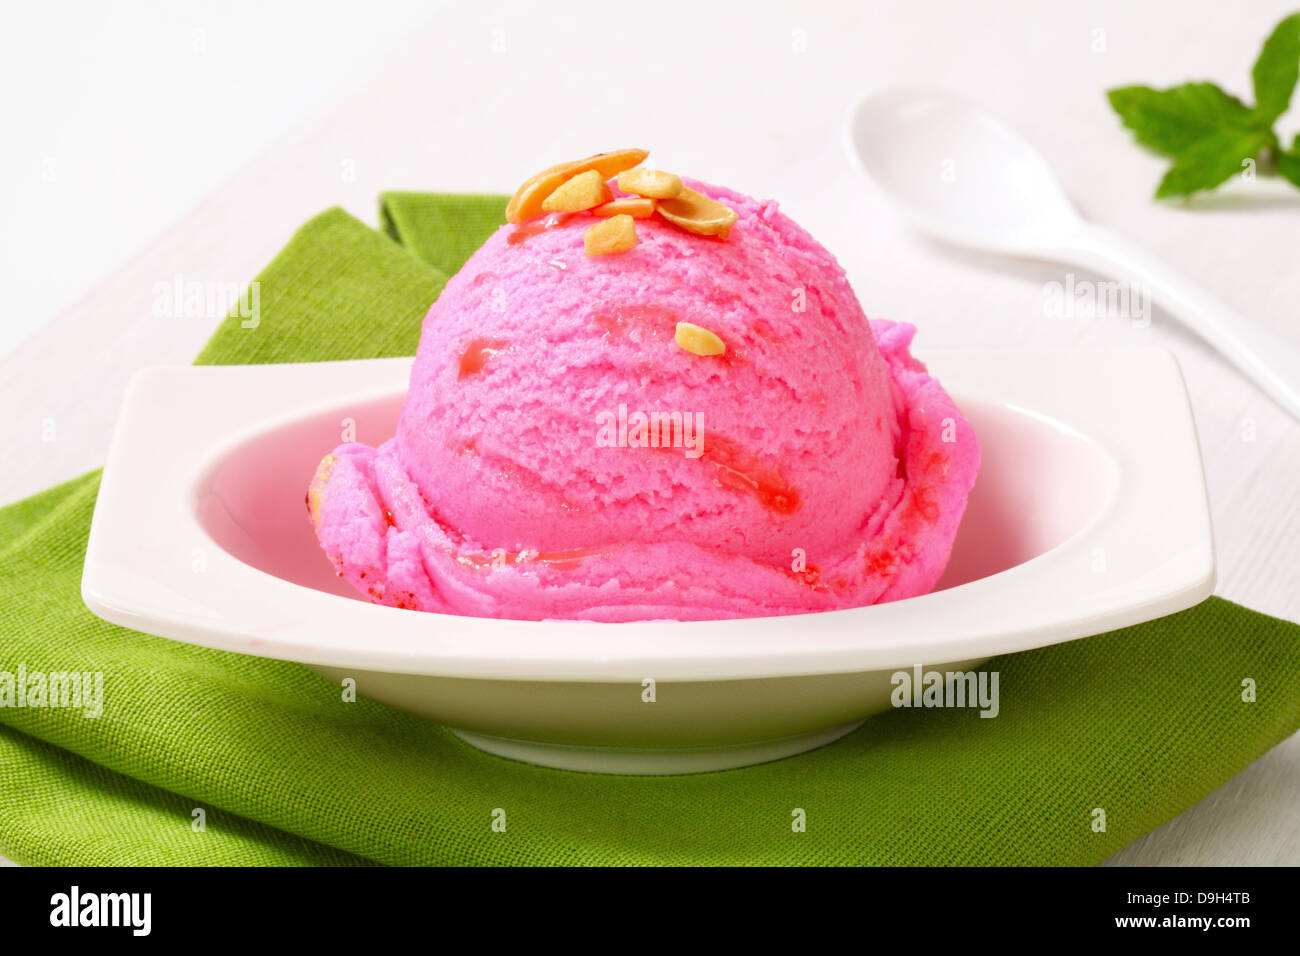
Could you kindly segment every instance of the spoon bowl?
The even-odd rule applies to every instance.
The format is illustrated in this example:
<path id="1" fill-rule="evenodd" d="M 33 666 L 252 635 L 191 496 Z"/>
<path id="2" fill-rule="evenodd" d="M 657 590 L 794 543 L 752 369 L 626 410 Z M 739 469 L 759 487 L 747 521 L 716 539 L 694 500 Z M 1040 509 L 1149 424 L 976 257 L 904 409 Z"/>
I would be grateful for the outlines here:
<path id="1" fill-rule="evenodd" d="M 853 110 L 849 123 L 850 148 L 870 177 L 926 230 L 951 241 L 1007 252 L 1023 252 L 1077 228 L 1082 222 L 1040 154 L 1006 125 L 952 93 L 895 88 L 865 98 Z"/>
<path id="2" fill-rule="evenodd" d="M 1300 347 L 1240 315 L 1122 237 L 1079 217 L 1043 157 L 1024 139 L 989 114 L 955 94 L 904 87 L 878 92 L 860 101 L 849 114 L 846 133 L 850 156 L 921 231 L 954 243 L 996 253 L 1066 262 L 1137 283 L 1173 316 L 1225 356 L 1289 413 L 1300 419 Z"/>

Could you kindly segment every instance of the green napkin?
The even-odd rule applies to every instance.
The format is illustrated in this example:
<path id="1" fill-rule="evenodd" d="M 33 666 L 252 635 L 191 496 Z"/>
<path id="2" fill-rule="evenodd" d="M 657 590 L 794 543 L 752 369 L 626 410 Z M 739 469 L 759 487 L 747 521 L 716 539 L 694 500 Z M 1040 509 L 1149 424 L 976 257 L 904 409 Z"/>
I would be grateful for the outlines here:
<path id="1" fill-rule="evenodd" d="M 0 672 L 103 672 L 103 714 L 94 720 L 71 708 L 0 706 L 0 852 L 27 864 L 1093 864 L 1189 806 L 1300 727 L 1300 627 L 1218 600 L 1138 627 L 994 660 L 986 666 L 1000 672 L 1001 712 L 995 720 L 953 709 L 892 710 L 824 749 L 767 765 L 699 776 L 620 778 L 539 769 L 481 754 L 438 725 L 367 701 L 344 703 L 339 687 L 297 665 L 188 646 L 107 624 L 85 610 L 78 592 L 86 537 L 98 485 L 96 472 L 0 510 Z M 309 221 L 261 275 L 261 323 L 252 330 L 229 318 L 198 359 L 205 363 L 310 361 L 408 354 L 417 346 L 420 320 L 447 277 L 501 220 L 505 198 L 394 194 L 384 198 L 382 235 L 336 209 Z M 1242 700 L 1247 677 L 1258 690 L 1254 702 Z M 803 810 L 804 832 L 791 825 Z"/>

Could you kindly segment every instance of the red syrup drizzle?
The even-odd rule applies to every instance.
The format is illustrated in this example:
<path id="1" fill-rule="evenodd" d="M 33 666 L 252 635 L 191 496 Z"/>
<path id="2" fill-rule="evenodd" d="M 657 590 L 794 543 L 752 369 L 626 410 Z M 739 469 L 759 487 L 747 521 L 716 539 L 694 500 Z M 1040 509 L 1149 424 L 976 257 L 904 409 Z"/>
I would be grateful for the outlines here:
<path id="1" fill-rule="evenodd" d="M 537 563 L 557 568 L 566 568 L 575 566 L 584 558 L 604 552 L 601 548 L 581 547 L 580 548 L 540 551 L 530 549 L 518 551 L 500 551 L 494 554 L 455 552 L 453 557 L 460 565 L 478 570 L 489 569 L 495 566 L 502 566 Z"/>
<path id="2" fill-rule="evenodd" d="M 495 566 L 527 564 L 536 563 L 558 568 L 567 568 L 576 565 L 583 559 L 590 556 L 604 553 L 609 549 L 598 547 L 580 547 L 544 551 L 531 549 L 485 554 L 477 552 L 462 552 L 451 548 L 450 555 L 461 566 L 478 570 L 490 569 Z M 476 440 L 471 437 L 447 442 L 447 447 L 456 455 L 477 456 L 479 452 Z"/>
<path id="3" fill-rule="evenodd" d="M 510 233 L 507 238 L 508 245 L 517 246 L 526 243 L 530 238 L 552 229 L 561 227 L 566 224 L 574 214 L 568 213 L 560 213 L 518 225 Z"/>
<path id="4" fill-rule="evenodd" d="M 509 343 L 503 340 L 484 338 L 478 338 L 471 341 L 466 347 L 459 360 L 459 369 L 458 380 L 462 380 L 482 371 L 490 359 L 508 347 Z"/>
<path id="5" fill-rule="evenodd" d="M 925 525 L 935 523 L 940 517 L 938 490 L 940 482 L 946 477 L 949 466 L 949 457 L 941 450 L 931 450 L 921 463 L 919 475 L 913 475 L 919 481 L 907 491 L 900 519 L 904 529 L 910 533 Z"/>
<path id="6" fill-rule="evenodd" d="M 773 327 L 769 322 L 764 319 L 760 319 L 754 323 L 753 328 L 754 332 L 761 338 L 772 344 L 777 345 L 784 344 L 784 339 Z"/>
<path id="7" fill-rule="evenodd" d="M 741 447 L 732 440 L 705 431 L 703 452 L 699 459 L 713 469 L 715 481 L 720 486 L 753 495 L 763 506 L 777 514 L 788 515 L 797 511 L 803 504 L 799 492 L 785 480 L 779 469 Z M 662 445 L 658 447 L 647 446 L 650 450 L 682 454 L 682 448 Z"/>
<path id="8" fill-rule="evenodd" d="M 702 459 L 714 468 L 716 481 L 722 486 L 739 490 L 752 494 L 768 509 L 778 514 L 789 515 L 801 508 L 801 498 L 797 490 L 787 482 L 779 470 L 741 447 L 729 438 L 705 433 Z"/>
<path id="9" fill-rule="evenodd" d="M 753 494 L 764 506 L 778 514 L 792 514 L 801 506 L 801 500 L 797 490 L 788 484 L 778 470 L 725 437 L 706 434 L 701 459 L 715 469 L 715 478 L 720 485 Z M 637 330 L 644 329 L 670 334 L 675 331 L 678 315 L 673 309 L 658 303 L 602 305 L 593 315 L 592 322 L 604 330 L 606 338 L 618 340 Z M 720 357 L 726 364 L 732 364 L 740 358 L 730 349 Z M 658 450 L 677 450 L 662 447 Z"/>
<path id="10" fill-rule="evenodd" d="M 789 573 L 798 581 L 814 591 L 828 591 L 829 587 L 822 579 L 820 568 L 813 564 L 807 564 L 804 571 L 793 571 Z"/>
<path id="11" fill-rule="evenodd" d="M 888 541 L 872 543 L 865 556 L 865 567 L 867 574 L 873 577 L 883 577 L 892 576 L 898 568 L 897 542 L 892 539 Z"/>
<path id="12" fill-rule="evenodd" d="M 930 450 L 921 462 L 919 470 L 909 471 L 906 461 L 907 449 L 904 441 L 898 454 L 898 476 L 906 482 L 910 477 L 913 483 L 905 487 L 898 514 L 901 535 L 912 539 L 925 527 L 938 521 L 941 516 L 938 497 L 940 483 L 948 474 L 950 459 L 942 450 Z M 865 554 L 865 570 L 869 575 L 888 578 L 898 571 L 900 563 L 899 551 L 904 544 L 897 535 L 882 540 L 872 541 Z"/>

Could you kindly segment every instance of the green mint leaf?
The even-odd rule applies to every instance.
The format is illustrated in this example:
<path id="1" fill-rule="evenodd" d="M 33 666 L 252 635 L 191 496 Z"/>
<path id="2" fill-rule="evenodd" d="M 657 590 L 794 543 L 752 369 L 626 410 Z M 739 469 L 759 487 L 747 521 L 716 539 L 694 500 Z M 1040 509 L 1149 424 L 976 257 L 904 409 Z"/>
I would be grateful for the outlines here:
<path id="1" fill-rule="evenodd" d="M 1188 195 L 1200 190 L 1213 189 L 1244 169 L 1242 161 L 1255 158 L 1263 147 L 1274 140 L 1269 130 L 1253 130 L 1227 129 L 1213 134 L 1196 142 L 1181 153 L 1166 174 L 1155 195 L 1159 199 Z"/>
<path id="2" fill-rule="evenodd" d="M 1256 114 L 1260 121 L 1269 125 L 1287 110 L 1300 73 L 1300 13 L 1295 13 L 1281 21 L 1266 41 L 1252 72 L 1256 102 Z"/>
<path id="3" fill-rule="evenodd" d="M 1109 101 L 1127 127 L 1132 130 L 1139 142 L 1157 151 L 1176 158 L 1198 141 L 1226 129 L 1249 129 L 1253 119 L 1250 109 L 1238 99 L 1226 93 L 1213 83 L 1197 82 L 1162 90 L 1140 85 L 1113 89 L 1108 92 Z"/>
<path id="4" fill-rule="evenodd" d="M 1296 186 L 1300 186 L 1300 133 L 1294 140 L 1290 151 L 1277 151 L 1276 156 L 1276 164 L 1278 172 Z"/>

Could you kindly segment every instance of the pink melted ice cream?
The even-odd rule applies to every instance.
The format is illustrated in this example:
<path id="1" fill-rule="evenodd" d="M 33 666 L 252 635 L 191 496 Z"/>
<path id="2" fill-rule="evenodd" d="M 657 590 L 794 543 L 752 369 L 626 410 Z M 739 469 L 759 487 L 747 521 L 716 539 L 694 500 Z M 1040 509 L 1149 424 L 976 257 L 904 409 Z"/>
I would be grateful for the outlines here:
<path id="1" fill-rule="evenodd" d="M 949 396 L 909 352 L 913 326 L 867 319 L 835 258 L 771 202 L 760 202 L 726 189 L 688 181 L 687 185 L 732 207 L 740 217 L 725 240 L 691 234 L 656 217 L 635 222 L 639 243 L 630 252 L 587 258 L 582 232 L 596 220 L 588 214 L 562 214 L 500 228 L 452 279 L 428 313 L 396 435 L 377 448 L 345 443 L 322 461 L 308 494 L 320 544 L 340 575 L 376 603 L 420 610 L 515 619 L 707 619 L 788 614 L 868 605 L 928 593 L 944 570 L 981 456 L 977 439 Z M 678 321 L 703 326 L 726 343 L 723 355 L 696 355 L 674 342 Z"/>

